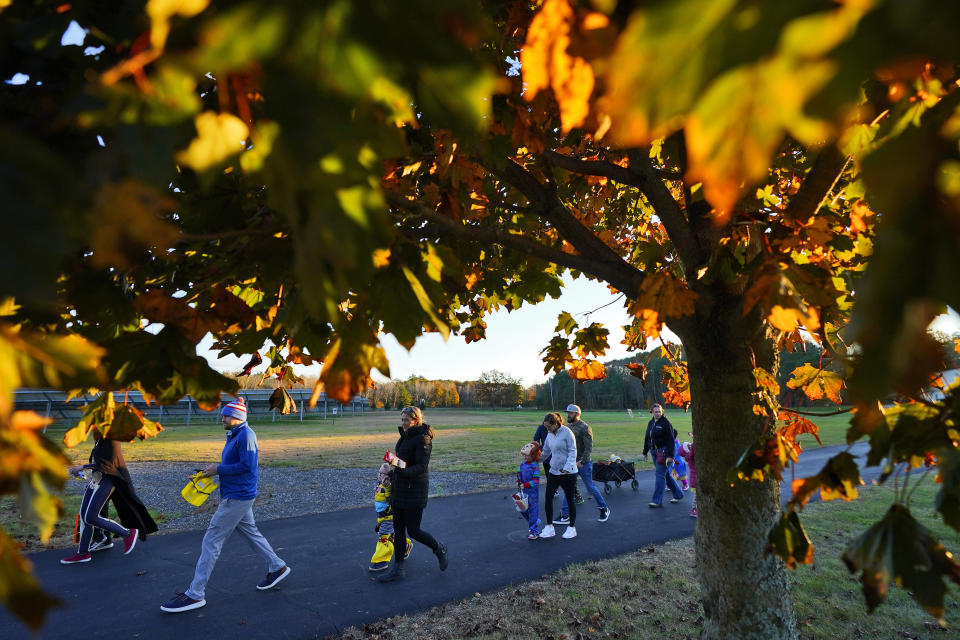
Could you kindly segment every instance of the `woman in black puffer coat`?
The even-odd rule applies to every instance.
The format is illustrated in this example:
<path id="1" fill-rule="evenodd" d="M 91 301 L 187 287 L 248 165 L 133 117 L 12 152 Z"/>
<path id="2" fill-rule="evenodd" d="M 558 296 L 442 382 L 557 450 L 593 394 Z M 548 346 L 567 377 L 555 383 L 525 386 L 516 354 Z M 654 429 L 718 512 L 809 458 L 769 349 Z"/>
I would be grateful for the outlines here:
<path id="1" fill-rule="evenodd" d="M 432 535 L 420 528 L 423 510 L 426 506 L 429 490 L 429 461 L 435 432 L 428 424 L 424 424 L 420 409 L 412 406 L 402 410 L 401 415 L 400 437 L 395 448 L 395 454 L 390 454 L 385 458 L 393 467 L 391 483 L 392 488 L 391 499 L 396 540 L 404 540 L 407 536 L 429 547 L 437 557 L 441 572 L 447 568 L 447 546 L 437 541 Z M 405 577 L 403 554 L 397 553 L 390 571 L 377 579 L 382 582 L 394 581 Z"/>

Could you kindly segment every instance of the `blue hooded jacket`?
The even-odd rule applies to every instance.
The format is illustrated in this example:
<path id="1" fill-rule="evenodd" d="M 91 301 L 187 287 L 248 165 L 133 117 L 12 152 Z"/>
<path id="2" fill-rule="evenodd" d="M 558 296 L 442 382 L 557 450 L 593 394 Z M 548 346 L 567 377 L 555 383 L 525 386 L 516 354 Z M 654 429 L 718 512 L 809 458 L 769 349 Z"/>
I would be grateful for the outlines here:
<path id="1" fill-rule="evenodd" d="M 221 498 L 229 498 L 241 500 L 251 500 L 256 498 L 258 478 L 258 448 L 256 435 L 246 422 L 231 429 L 227 434 L 227 440 L 222 452 L 221 461 L 217 468 L 220 479 L 220 492 Z"/>

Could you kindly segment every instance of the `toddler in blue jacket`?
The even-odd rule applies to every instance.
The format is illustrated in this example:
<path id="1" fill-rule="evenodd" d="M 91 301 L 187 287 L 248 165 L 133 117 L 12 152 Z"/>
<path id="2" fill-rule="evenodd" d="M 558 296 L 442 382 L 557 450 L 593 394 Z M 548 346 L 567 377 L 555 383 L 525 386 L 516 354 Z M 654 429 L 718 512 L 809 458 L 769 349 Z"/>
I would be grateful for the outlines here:
<path id="1" fill-rule="evenodd" d="M 534 441 L 523 446 L 520 453 L 523 461 L 520 465 L 517 474 L 517 481 L 518 487 L 525 496 L 525 501 L 520 499 L 519 492 L 515 497 L 522 516 L 527 520 L 529 530 L 528 539 L 533 540 L 538 539 L 540 530 L 539 509 L 540 456 L 541 452 L 540 445 Z"/>

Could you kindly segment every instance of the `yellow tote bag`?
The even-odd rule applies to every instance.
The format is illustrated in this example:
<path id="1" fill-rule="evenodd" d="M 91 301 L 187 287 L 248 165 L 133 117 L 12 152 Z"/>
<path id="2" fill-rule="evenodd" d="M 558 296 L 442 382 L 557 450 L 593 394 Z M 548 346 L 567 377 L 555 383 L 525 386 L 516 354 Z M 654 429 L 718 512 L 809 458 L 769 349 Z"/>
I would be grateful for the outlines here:
<path id="1" fill-rule="evenodd" d="M 202 472 L 198 472 L 189 478 L 190 479 L 186 486 L 182 489 L 181 494 L 184 499 L 193 506 L 200 507 L 207 498 L 219 486 L 213 477 L 201 477 Z"/>

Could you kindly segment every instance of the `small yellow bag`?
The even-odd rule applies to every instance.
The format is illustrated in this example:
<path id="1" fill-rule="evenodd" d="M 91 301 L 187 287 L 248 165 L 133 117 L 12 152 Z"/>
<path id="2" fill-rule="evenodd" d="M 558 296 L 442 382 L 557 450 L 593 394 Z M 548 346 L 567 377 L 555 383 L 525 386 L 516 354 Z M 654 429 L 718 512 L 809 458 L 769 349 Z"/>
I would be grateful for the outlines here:
<path id="1" fill-rule="evenodd" d="M 193 506 L 200 507 L 207 498 L 219 486 L 213 477 L 201 477 L 202 472 L 198 472 L 189 478 L 190 479 L 186 486 L 182 489 L 181 494 L 184 499 Z"/>

